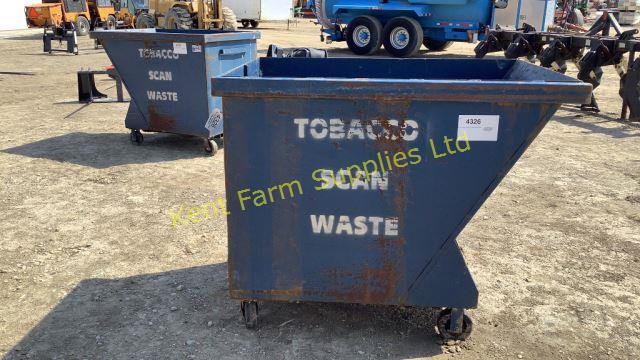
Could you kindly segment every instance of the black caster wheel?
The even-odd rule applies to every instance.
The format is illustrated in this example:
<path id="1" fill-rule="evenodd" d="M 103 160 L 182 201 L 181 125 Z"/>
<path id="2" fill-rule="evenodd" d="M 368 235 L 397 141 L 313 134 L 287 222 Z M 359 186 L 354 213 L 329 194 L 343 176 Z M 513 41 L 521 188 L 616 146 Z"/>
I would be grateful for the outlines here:
<path id="1" fill-rule="evenodd" d="M 144 139 L 144 138 L 142 134 L 139 130 L 131 130 L 130 137 L 130 139 L 132 143 L 136 143 L 137 145 L 141 145 Z"/>
<path id="2" fill-rule="evenodd" d="M 448 308 L 441 311 L 437 319 L 437 327 L 439 334 L 443 340 L 464 340 L 468 338 L 472 331 L 473 323 L 470 317 L 464 313 L 464 310 L 460 309 L 456 309 L 457 316 L 461 316 L 462 323 L 457 330 L 452 328 L 453 309 Z"/>
<path id="3" fill-rule="evenodd" d="M 241 301 L 241 310 L 245 325 L 247 329 L 256 329 L 258 325 L 258 305 L 256 301 Z"/>
<path id="4" fill-rule="evenodd" d="M 204 149 L 206 153 L 212 156 L 218 151 L 218 145 L 216 141 L 213 141 L 209 139 L 205 139 L 205 142 Z"/>

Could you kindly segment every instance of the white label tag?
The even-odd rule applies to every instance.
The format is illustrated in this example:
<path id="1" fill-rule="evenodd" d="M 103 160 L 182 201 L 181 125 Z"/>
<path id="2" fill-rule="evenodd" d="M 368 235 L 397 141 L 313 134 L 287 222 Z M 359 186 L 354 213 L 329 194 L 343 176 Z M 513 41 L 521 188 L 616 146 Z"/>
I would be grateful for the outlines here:
<path id="1" fill-rule="evenodd" d="M 195 53 L 201 53 L 202 51 L 202 46 L 200 45 L 192 45 L 192 52 Z"/>
<path id="2" fill-rule="evenodd" d="M 205 127 L 210 131 L 208 132 L 213 133 L 215 127 L 219 124 L 222 119 L 222 113 L 220 109 L 217 108 L 216 107 L 210 115 L 205 125 Z"/>
<path id="3" fill-rule="evenodd" d="M 174 54 L 187 54 L 187 47 L 186 43 L 173 43 L 173 50 Z"/>
<path id="4" fill-rule="evenodd" d="M 500 116 L 498 115 L 459 115 L 457 138 L 462 139 L 466 138 L 470 141 L 497 141 L 498 137 L 499 120 Z"/>

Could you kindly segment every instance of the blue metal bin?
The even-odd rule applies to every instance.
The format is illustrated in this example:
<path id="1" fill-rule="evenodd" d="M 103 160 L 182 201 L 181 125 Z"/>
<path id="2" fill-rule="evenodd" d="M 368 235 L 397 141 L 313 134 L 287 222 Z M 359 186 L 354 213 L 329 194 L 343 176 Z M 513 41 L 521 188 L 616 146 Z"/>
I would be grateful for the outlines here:
<path id="1" fill-rule="evenodd" d="M 293 59 L 261 58 L 212 80 L 213 95 L 223 96 L 229 249 L 228 263 L 231 298 L 240 299 L 247 327 L 257 326 L 257 300 L 341 302 L 448 308 L 438 317 L 438 328 L 442 337 L 464 339 L 471 332 L 471 321 L 463 311 L 477 306 L 478 293 L 455 239 L 562 103 L 584 103 L 590 96 L 592 86 L 522 61 L 461 59 Z"/>
<path id="2" fill-rule="evenodd" d="M 235 68 L 256 58 L 256 41 L 260 36 L 260 32 L 227 32 L 212 30 L 180 30 L 143 29 L 139 30 L 121 30 L 95 31 L 91 33 L 91 37 L 100 41 L 113 64 L 120 75 L 132 99 L 125 121 L 125 126 L 131 130 L 131 140 L 141 144 L 143 138 L 140 130 L 156 132 L 164 132 L 197 136 L 206 139 L 206 150 L 213 152 L 217 149 L 216 143 L 209 140 L 221 136 L 223 132 L 221 98 L 211 96 L 210 78 Z"/>

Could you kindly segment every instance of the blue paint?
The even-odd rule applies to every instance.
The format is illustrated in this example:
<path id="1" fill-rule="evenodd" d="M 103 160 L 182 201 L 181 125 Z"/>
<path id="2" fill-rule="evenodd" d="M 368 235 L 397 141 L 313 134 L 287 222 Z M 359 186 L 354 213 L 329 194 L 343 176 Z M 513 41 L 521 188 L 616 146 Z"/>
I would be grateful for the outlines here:
<path id="1" fill-rule="evenodd" d="M 406 16 L 416 19 L 422 26 L 425 36 L 432 39 L 442 41 L 467 41 L 466 31 L 480 31 L 482 26 L 489 26 L 492 22 L 494 6 L 492 0 L 391 0 L 384 2 L 373 0 L 325 0 L 325 7 L 328 16 L 334 23 L 338 22 L 341 26 L 342 30 L 330 29 L 324 29 L 329 34 L 337 41 L 344 40 L 342 32 L 348 23 L 358 16 L 367 15 L 373 16 L 379 19 L 383 25 L 393 17 Z M 310 6 L 315 6 L 312 2 Z"/>
<path id="2" fill-rule="evenodd" d="M 455 239 L 563 102 L 582 103 L 590 96 L 592 86 L 522 61 L 461 59 L 363 59 L 359 58 L 299 59 L 262 58 L 211 80 L 214 96 L 222 96 L 225 116 L 225 169 L 228 210 L 230 296 L 236 299 L 341 302 L 469 308 L 477 306 L 478 293 Z M 388 171 L 388 186 L 385 190 L 343 189 L 314 190 L 319 184 L 311 175 L 318 169 L 336 170 L 377 158 L 378 154 L 396 154 L 414 149 L 421 155 L 422 162 Z M 397 232 L 375 234 L 371 227 L 362 235 L 315 233 L 311 222 L 317 215 L 398 218 Z M 445 150 L 444 138 L 457 138 L 459 115 L 492 115 L 500 117 L 496 141 L 470 141 L 470 150 L 435 158 Z M 259 206 L 241 207 L 237 192 L 246 189 L 265 189 L 297 179 L 304 193 L 282 199 L 276 190 L 274 202 Z M 369 122 L 372 137 L 346 136 L 344 126 L 354 129 Z M 380 132 L 402 133 L 392 119 L 407 123 L 402 139 L 393 138 Z M 342 119 L 331 129 L 324 129 L 319 120 Z M 317 123 L 300 127 L 306 119 Z M 382 126 L 371 124 L 372 120 L 382 120 Z"/>
<path id="3" fill-rule="evenodd" d="M 221 135 L 223 130 L 222 120 L 210 130 L 205 127 L 211 114 L 222 109 L 220 98 L 211 96 L 211 83 L 206 80 L 257 58 L 256 40 L 261 35 L 257 32 L 225 32 L 213 30 L 178 30 L 146 29 L 144 30 L 121 30 L 95 31 L 91 33 L 91 37 L 100 40 L 107 54 L 119 73 L 132 99 L 125 121 L 126 128 L 157 132 L 165 132 L 211 138 Z M 172 80 L 152 79 L 151 71 L 166 78 L 166 74 L 170 74 Z M 161 100 L 150 99 L 149 91 L 159 94 Z M 183 54 L 176 54 L 183 49 Z"/>

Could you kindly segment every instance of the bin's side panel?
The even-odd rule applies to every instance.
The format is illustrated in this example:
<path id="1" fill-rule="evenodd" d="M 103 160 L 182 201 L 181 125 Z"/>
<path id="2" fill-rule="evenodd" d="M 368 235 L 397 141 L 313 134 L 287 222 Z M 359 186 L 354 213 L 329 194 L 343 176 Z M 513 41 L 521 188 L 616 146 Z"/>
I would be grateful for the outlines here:
<path id="1" fill-rule="evenodd" d="M 217 136 L 223 134 L 222 111 L 222 98 L 211 96 L 211 78 L 227 72 L 244 64 L 255 59 L 257 55 L 256 43 L 256 39 L 247 39 L 245 40 L 240 40 L 220 42 L 211 42 L 206 44 L 206 77 L 201 79 L 205 83 L 207 87 L 209 114 L 207 125 L 211 137 Z"/>
<path id="2" fill-rule="evenodd" d="M 435 171 L 446 179 L 452 180 L 447 184 L 436 185 L 425 182 L 428 186 L 436 186 L 451 194 L 449 206 L 444 205 L 440 210 L 446 213 L 455 211 L 458 195 L 455 190 L 467 186 L 471 182 L 478 181 L 478 174 L 485 173 L 490 176 L 490 183 L 481 192 L 479 196 L 471 194 L 476 200 L 459 223 L 455 227 L 450 236 L 440 248 L 425 262 L 421 262 L 419 255 L 408 261 L 413 264 L 422 264 L 422 269 L 412 268 L 412 273 L 418 270 L 418 275 L 409 286 L 409 302 L 419 304 L 424 303 L 439 307 L 457 307 L 464 308 L 475 307 L 475 303 L 469 303 L 470 297 L 465 295 L 465 288 L 469 288 L 470 273 L 456 270 L 465 262 L 456 244 L 455 238 L 487 199 L 541 131 L 560 105 L 548 104 L 506 104 L 486 104 L 482 107 L 473 109 L 479 112 L 499 114 L 499 129 L 495 145 L 488 141 L 470 141 L 472 150 L 468 152 L 470 162 L 462 169 L 444 169 L 447 163 L 433 163 Z M 470 135 L 478 132 L 472 128 L 466 128 Z M 440 291 L 432 291 L 435 287 Z M 472 237 L 469 241 L 475 241 Z"/>
<path id="3" fill-rule="evenodd" d="M 228 237 L 235 240 L 229 244 L 229 278 L 231 294 L 236 298 L 254 298 L 288 300 L 302 297 L 303 282 L 300 245 L 297 231 L 290 226 L 301 222 L 297 208 L 298 198 L 304 195 L 295 192 L 290 201 L 274 203 L 269 200 L 280 198 L 279 191 L 269 193 L 269 189 L 277 180 L 280 184 L 297 179 L 283 180 L 297 176 L 289 170 L 295 170 L 300 159 L 289 151 L 277 153 L 283 149 L 278 144 L 284 140 L 286 128 L 276 127 L 267 114 L 269 110 L 278 110 L 259 99 L 239 99 L 225 98 L 223 111 L 234 115 L 236 122 L 224 122 L 225 142 L 225 168 L 228 209 L 228 227 L 233 234 Z M 282 219 L 287 219 L 288 226 L 283 226 Z M 253 198 L 248 202 L 244 200 L 248 195 Z M 233 149 L 228 153 L 227 146 Z M 228 139 L 228 133 L 234 134 Z"/>
<path id="4" fill-rule="evenodd" d="M 455 241 L 456 237 L 547 120 L 550 113 L 548 106 L 452 102 L 437 103 L 412 101 L 250 98 L 227 97 L 224 101 L 226 177 L 229 217 L 229 270 L 231 295 L 235 298 L 472 307 L 477 304 L 477 291 Z"/>
<path id="5" fill-rule="evenodd" d="M 127 118 L 126 127 L 134 129 L 208 137 L 209 133 L 205 126 L 209 114 L 207 100 L 209 96 L 207 84 L 203 79 L 206 74 L 204 52 L 195 50 L 189 43 L 169 42 L 156 39 L 156 34 L 149 34 L 148 40 L 134 39 L 103 39 L 103 46 L 120 75 L 144 121 L 140 123 L 140 117 Z"/>

